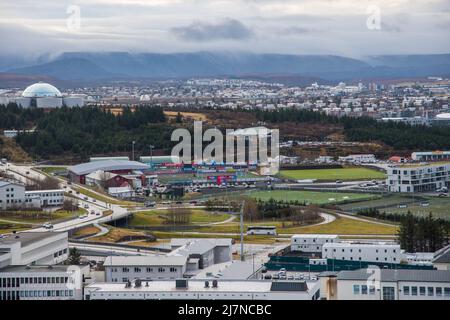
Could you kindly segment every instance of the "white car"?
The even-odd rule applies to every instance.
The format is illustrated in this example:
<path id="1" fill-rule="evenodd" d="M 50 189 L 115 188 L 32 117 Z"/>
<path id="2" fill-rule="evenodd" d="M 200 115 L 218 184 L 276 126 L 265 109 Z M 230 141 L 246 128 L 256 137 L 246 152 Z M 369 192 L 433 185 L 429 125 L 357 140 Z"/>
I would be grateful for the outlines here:
<path id="1" fill-rule="evenodd" d="M 46 229 L 53 229 L 53 225 L 50 223 L 45 223 L 42 227 Z"/>

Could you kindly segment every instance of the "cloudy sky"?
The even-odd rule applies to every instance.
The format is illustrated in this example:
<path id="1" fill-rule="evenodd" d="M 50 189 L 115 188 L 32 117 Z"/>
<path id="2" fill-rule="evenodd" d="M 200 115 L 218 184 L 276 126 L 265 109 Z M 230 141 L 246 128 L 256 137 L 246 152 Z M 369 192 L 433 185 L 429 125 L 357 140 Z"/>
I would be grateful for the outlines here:
<path id="1" fill-rule="evenodd" d="M 355 57 L 383 54 L 450 53 L 450 0 L 444 0 L 68 0 L 21 0 L 9 1 L 1 0 L 0 5 L 0 36 L 3 54 L 26 54 L 30 55 L 55 54 L 65 51 L 122 51 L 141 52 L 222 51 L 241 51 L 301 54 L 334 54 Z"/>

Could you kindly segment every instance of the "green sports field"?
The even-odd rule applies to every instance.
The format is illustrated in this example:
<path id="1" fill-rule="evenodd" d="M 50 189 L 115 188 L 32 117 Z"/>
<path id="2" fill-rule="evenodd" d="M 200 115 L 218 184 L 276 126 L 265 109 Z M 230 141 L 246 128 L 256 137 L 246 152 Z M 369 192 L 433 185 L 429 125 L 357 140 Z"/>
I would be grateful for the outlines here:
<path id="1" fill-rule="evenodd" d="M 285 178 L 297 180 L 310 179 L 314 179 L 326 181 L 343 180 L 355 180 L 378 179 L 385 179 L 386 175 L 382 172 L 366 168 L 336 168 L 334 169 L 318 169 L 296 170 L 281 170 L 280 175 Z"/>
<path id="2" fill-rule="evenodd" d="M 323 204 L 340 203 L 350 201 L 360 201 L 379 198 L 379 195 L 357 193 L 327 192 L 303 191 L 274 190 L 272 191 L 256 191 L 249 194 L 251 197 L 265 201 L 272 199 L 279 201 L 297 201 L 301 202 L 305 201 L 310 204 L 316 204 L 320 205 Z"/>

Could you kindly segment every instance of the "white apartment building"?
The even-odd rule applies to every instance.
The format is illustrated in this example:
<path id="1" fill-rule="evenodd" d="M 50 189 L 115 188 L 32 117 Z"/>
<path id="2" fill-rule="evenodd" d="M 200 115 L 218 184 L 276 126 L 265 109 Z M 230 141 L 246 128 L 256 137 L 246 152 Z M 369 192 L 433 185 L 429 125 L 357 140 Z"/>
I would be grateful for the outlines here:
<path id="1" fill-rule="evenodd" d="M 410 270 L 402 269 L 398 270 L 386 269 L 362 269 L 353 271 L 342 271 L 337 274 L 337 288 L 335 288 L 337 295 L 337 300 L 450 300 L 450 271 L 430 270 Z"/>
<path id="2" fill-rule="evenodd" d="M 21 184 L 9 181 L 0 181 L 0 209 L 4 210 L 17 207 L 25 207 L 36 208 L 50 206 L 59 206 L 63 204 L 64 200 L 64 191 L 59 189 L 57 190 L 47 190 L 25 191 L 25 186 Z"/>
<path id="3" fill-rule="evenodd" d="M 67 232 L 23 232 L 8 235 L 4 238 L 0 239 L 0 268 L 11 266 L 38 265 L 52 265 L 60 263 L 64 261 L 68 258 L 68 236 Z"/>
<path id="4" fill-rule="evenodd" d="M 338 160 L 343 162 L 358 163 L 372 163 L 376 162 L 376 158 L 374 154 L 352 154 L 354 155 L 350 155 L 342 157 L 342 156 L 338 158 Z"/>
<path id="5" fill-rule="evenodd" d="M 27 202 L 32 202 L 31 199 L 34 199 L 39 202 L 40 207 L 53 206 L 59 206 L 63 205 L 64 201 L 64 190 L 60 189 L 56 189 L 54 190 L 41 190 L 29 191 L 25 191 L 25 198 L 26 200 L 30 199 L 31 200 Z"/>
<path id="6" fill-rule="evenodd" d="M 387 168 L 387 178 L 386 183 L 390 192 L 419 192 L 434 191 L 444 187 L 448 187 L 450 184 L 450 162 L 446 164 L 411 165 L 402 165 L 390 167 Z"/>
<path id="7" fill-rule="evenodd" d="M 149 280 L 164 279 L 170 279 L 183 278 L 186 271 L 187 261 L 187 256 L 178 256 L 157 255 L 153 256 L 109 256 L 104 260 L 105 274 L 105 282 L 118 282 L 125 283 L 137 279 Z"/>
<path id="8" fill-rule="evenodd" d="M 299 234 L 291 236 L 291 251 L 298 251 L 308 253 L 322 253 L 322 246 L 327 243 L 335 243 L 339 242 L 339 235 L 332 235 L 310 234 Z"/>
<path id="9" fill-rule="evenodd" d="M 25 205 L 25 189 L 24 185 L 23 185 L 9 181 L 0 181 L 0 209 L 4 210 L 11 208 Z"/>
<path id="10" fill-rule="evenodd" d="M 427 151 L 423 152 L 413 152 L 411 155 L 411 159 L 415 161 L 445 161 L 450 160 L 450 151 Z"/>
<path id="11" fill-rule="evenodd" d="M 82 300 L 83 296 L 83 276 L 89 274 L 89 266 L 76 266 L 56 265 L 54 266 L 15 266 L 4 268 L 0 270 L 0 300 Z"/>
<path id="12" fill-rule="evenodd" d="M 119 299 L 142 300 L 178 300 L 182 299 L 187 300 L 315 300 L 319 298 L 319 291 L 320 285 L 318 281 L 279 281 L 275 282 L 260 280 L 192 280 L 183 279 L 179 280 L 153 281 L 133 282 L 129 285 L 116 283 L 94 283 L 86 286 L 84 296 L 86 300 L 114 300 Z"/>
<path id="13" fill-rule="evenodd" d="M 373 262 L 386 263 L 395 263 L 397 264 L 401 262 L 403 258 L 403 253 L 398 244 L 376 243 L 346 243 L 342 242 L 340 243 L 327 243 L 322 246 L 322 258 L 327 259 Z"/>

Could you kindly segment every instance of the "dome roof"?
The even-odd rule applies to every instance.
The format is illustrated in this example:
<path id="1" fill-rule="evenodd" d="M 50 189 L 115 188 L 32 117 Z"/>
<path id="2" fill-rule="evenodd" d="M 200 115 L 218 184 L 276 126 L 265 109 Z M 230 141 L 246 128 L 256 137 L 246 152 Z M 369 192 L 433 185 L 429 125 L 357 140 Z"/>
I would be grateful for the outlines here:
<path id="1" fill-rule="evenodd" d="M 436 119 L 441 120 L 450 120 L 450 113 L 443 113 L 436 115 Z"/>
<path id="2" fill-rule="evenodd" d="M 47 83 L 42 82 L 38 82 L 29 86 L 23 91 L 22 96 L 25 97 L 31 98 L 38 97 L 61 97 L 61 92 L 55 87 L 54 86 Z"/>

